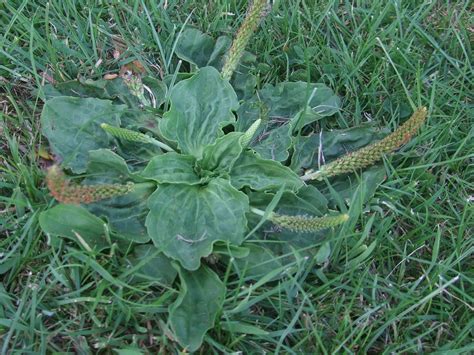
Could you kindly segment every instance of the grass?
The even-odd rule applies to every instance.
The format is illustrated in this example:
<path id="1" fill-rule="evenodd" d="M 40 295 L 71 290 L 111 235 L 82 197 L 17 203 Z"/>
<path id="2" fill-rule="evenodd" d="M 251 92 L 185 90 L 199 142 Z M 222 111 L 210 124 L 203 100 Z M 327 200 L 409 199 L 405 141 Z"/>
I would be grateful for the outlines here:
<path id="1" fill-rule="evenodd" d="M 370 120 L 382 126 L 397 127 L 415 105 L 428 105 L 431 117 L 417 138 L 395 155 L 384 160 L 387 178 L 363 209 L 357 224 L 344 227 L 336 240 L 330 241 L 330 256 L 321 263 L 303 258 L 296 263 L 297 273 L 273 283 L 269 274 L 256 283 L 230 276 L 227 282 L 228 295 L 220 319 L 234 322 L 232 328 L 218 326 L 206 336 L 203 354 L 241 351 L 245 353 L 416 353 L 465 354 L 474 352 L 473 337 L 473 176 L 473 122 L 472 17 L 469 1 L 291 1 L 278 1 L 247 49 L 257 55 L 259 85 L 287 80 L 323 81 L 343 98 L 343 113 L 325 123 L 325 128 L 354 126 Z M 165 322 L 166 307 L 176 296 L 175 289 L 160 289 L 148 283 L 132 289 L 119 252 L 109 255 L 92 255 L 67 242 L 52 248 L 38 227 L 38 214 L 53 203 L 44 185 L 41 152 L 46 147 L 39 129 L 41 85 L 49 78 L 60 81 L 79 77 L 96 78 L 119 71 L 120 66 L 137 58 L 149 73 L 157 77 L 177 71 L 177 63 L 172 47 L 185 21 L 215 36 L 234 33 L 245 13 L 246 1 L 128 1 L 109 6 L 91 1 L 10 1 L 0 1 L 0 172 L 0 352 L 9 353 L 97 352 L 120 353 L 119 349 L 178 352 Z M 119 61 L 110 54 L 118 37 L 128 49 Z"/>

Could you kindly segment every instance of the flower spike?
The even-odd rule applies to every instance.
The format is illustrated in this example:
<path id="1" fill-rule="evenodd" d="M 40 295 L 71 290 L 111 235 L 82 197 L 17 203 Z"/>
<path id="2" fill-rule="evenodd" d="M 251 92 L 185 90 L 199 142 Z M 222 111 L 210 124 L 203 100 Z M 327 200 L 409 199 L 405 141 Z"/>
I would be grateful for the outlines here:
<path id="1" fill-rule="evenodd" d="M 345 222 L 349 219 L 349 214 L 342 214 L 330 216 L 317 217 L 301 216 L 282 215 L 272 212 L 267 217 L 268 220 L 281 227 L 295 232 L 308 233 L 315 232 L 336 226 Z M 261 216 L 265 216 L 265 211 L 252 207 L 250 209 L 251 212 Z"/>
<path id="2" fill-rule="evenodd" d="M 112 126 L 105 123 L 103 123 L 99 126 L 105 131 L 111 135 L 119 139 L 124 140 L 141 143 L 153 144 L 167 151 L 175 151 L 171 147 L 149 136 L 139 132 L 119 127 Z"/>
<path id="3" fill-rule="evenodd" d="M 254 0 L 248 9 L 246 17 L 244 21 L 239 29 L 226 58 L 222 71 L 222 75 L 225 80 L 230 80 L 234 72 L 253 33 L 254 33 L 263 17 L 267 16 L 269 5 L 267 0 Z"/>
<path id="4" fill-rule="evenodd" d="M 54 198 L 60 202 L 68 204 L 86 204 L 95 202 L 101 200 L 124 195 L 132 191 L 135 183 L 129 182 L 125 185 L 121 184 L 106 184 L 85 186 L 77 185 L 70 185 L 70 183 L 58 166 L 55 165 L 49 168 L 46 179 L 47 185 Z"/>
<path id="5" fill-rule="evenodd" d="M 247 130 L 241 138 L 241 143 L 242 147 L 247 147 L 251 142 L 262 121 L 262 119 L 257 119 Z"/>
<path id="6" fill-rule="evenodd" d="M 273 214 L 270 218 L 272 222 L 281 227 L 297 232 L 307 233 L 314 232 L 329 228 L 334 227 L 347 221 L 350 217 L 346 214 L 342 214 L 333 216 L 316 217 L 298 216 L 281 215 L 277 214 Z"/>
<path id="7" fill-rule="evenodd" d="M 384 155 L 393 151 L 399 148 L 410 140 L 417 132 L 424 122 L 427 116 L 427 110 L 425 106 L 415 111 L 411 117 L 402 125 L 392 133 L 380 141 L 360 149 L 354 152 L 349 153 L 339 158 L 334 161 L 322 166 L 319 171 L 308 173 L 302 176 L 302 180 L 321 180 L 326 177 L 329 177 L 351 172 L 357 169 L 366 167 L 372 165 L 381 159 Z"/>

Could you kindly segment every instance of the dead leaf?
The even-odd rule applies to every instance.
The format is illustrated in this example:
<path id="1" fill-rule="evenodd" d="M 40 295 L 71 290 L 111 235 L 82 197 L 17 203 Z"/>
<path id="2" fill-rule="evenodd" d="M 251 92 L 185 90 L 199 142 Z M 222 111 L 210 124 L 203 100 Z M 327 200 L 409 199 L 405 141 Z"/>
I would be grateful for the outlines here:
<path id="1" fill-rule="evenodd" d="M 113 80 L 117 78 L 118 76 L 118 74 L 114 74 L 116 73 L 112 74 L 105 74 L 103 78 L 106 80 Z"/>

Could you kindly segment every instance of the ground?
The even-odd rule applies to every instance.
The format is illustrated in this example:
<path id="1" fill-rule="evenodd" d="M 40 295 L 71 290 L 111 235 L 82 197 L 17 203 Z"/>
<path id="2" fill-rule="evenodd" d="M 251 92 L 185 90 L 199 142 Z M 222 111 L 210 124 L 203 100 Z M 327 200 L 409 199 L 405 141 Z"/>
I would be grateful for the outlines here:
<path id="1" fill-rule="evenodd" d="M 240 307 L 239 322 L 252 325 L 238 333 L 217 327 L 206 336 L 203 352 L 350 353 L 472 353 L 473 271 L 473 131 L 472 8 L 468 1 L 277 1 L 247 50 L 257 55 L 259 85 L 287 80 L 300 80 L 326 83 L 342 98 L 342 110 L 330 124 L 342 129 L 369 121 L 394 130 L 411 112 L 410 102 L 429 107 L 429 118 L 418 137 L 397 153 L 384 160 L 387 178 L 361 212 L 360 222 L 354 230 L 343 229 L 337 240 L 331 241 L 331 252 L 325 263 L 302 262 L 296 274 L 278 282 L 257 282 L 252 285 L 241 280 L 229 282 L 222 319 L 233 316 L 231 310 Z M 120 72 L 121 66 L 136 59 L 149 74 L 159 77 L 177 69 L 172 46 L 184 23 L 216 37 L 223 34 L 233 35 L 244 17 L 247 1 L 119 1 L 110 6 L 101 1 L 0 1 L 0 266 L 0 344 L 2 353 L 41 353 L 133 350 L 147 347 L 149 352 L 176 350 L 163 317 L 169 297 L 175 297 L 175 291 L 142 286 L 138 289 L 122 288 L 119 278 L 124 271 L 117 256 L 102 255 L 94 259 L 66 244 L 52 248 L 38 226 L 38 214 L 53 203 L 45 186 L 43 166 L 50 156 L 39 129 L 40 93 L 44 83 L 84 77 L 94 79 Z M 118 60 L 113 52 L 126 50 Z"/>

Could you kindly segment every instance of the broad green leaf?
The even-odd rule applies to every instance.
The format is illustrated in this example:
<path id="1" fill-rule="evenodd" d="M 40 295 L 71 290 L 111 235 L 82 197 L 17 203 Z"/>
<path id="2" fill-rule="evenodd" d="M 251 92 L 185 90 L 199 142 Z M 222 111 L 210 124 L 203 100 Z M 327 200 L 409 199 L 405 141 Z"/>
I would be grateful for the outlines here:
<path id="1" fill-rule="evenodd" d="M 329 242 L 324 242 L 326 243 L 322 244 L 315 256 L 315 262 L 319 264 L 322 264 L 328 261 L 331 253 L 331 246 Z"/>
<path id="2" fill-rule="evenodd" d="M 221 127 L 235 121 L 232 112 L 238 108 L 237 96 L 228 82 L 222 79 L 220 74 L 214 67 L 203 67 L 191 78 L 180 82 L 171 90 L 171 109 L 164 116 L 160 122 L 160 128 L 162 133 L 168 140 L 177 142 L 182 153 L 201 158 L 204 147 L 215 142 L 216 138 L 222 134 Z"/>
<path id="3" fill-rule="evenodd" d="M 183 267 L 189 270 L 195 270 L 199 268 L 201 258 L 207 256 L 211 253 L 213 243 L 218 240 L 227 241 L 237 245 L 242 242 L 247 225 L 245 214 L 249 208 L 247 196 L 233 188 L 225 179 L 213 179 L 206 185 L 163 184 L 159 186 L 156 192 L 148 199 L 149 213 L 146 220 L 148 232 L 156 247 L 161 249 L 166 255 L 179 261 Z"/>
<path id="4" fill-rule="evenodd" d="M 264 120 L 268 116 L 270 112 L 270 108 L 262 101 L 258 95 L 253 96 L 255 97 L 249 99 L 242 102 L 237 111 L 237 116 L 238 118 L 235 124 L 236 130 L 241 131 L 246 131 L 257 119 L 261 118 Z M 269 119 L 268 122 L 264 121 L 265 125 L 260 128 L 260 132 L 266 129 L 268 124 L 270 124 Z"/>
<path id="5" fill-rule="evenodd" d="M 199 269 L 191 272 L 180 268 L 178 270 L 181 283 L 181 287 L 179 295 L 176 302 L 169 307 L 169 318 L 172 329 L 180 345 L 190 352 L 196 351 L 201 347 L 203 339 L 208 330 L 214 327 L 216 316 L 222 309 L 226 291 L 225 286 L 216 274 L 210 269 L 202 265 Z"/>
<path id="6" fill-rule="evenodd" d="M 217 139 L 215 143 L 204 148 L 203 157 L 198 163 L 200 169 L 212 172 L 220 172 L 222 171 L 229 172 L 235 162 L 243 151 L 243 148 L 240 142 L 240 139 L 244 133 L 238 132 L 232 132 Z"/>
<path id="7" fill-rule="evenodd" d="M 0 263 L 0 275 L 4 275 L 5 274 L 11 269 L 22 262 L 22 255 L 19 253 L 13 253 L 15 254 L 10 254 L 10 255 L 6 260 L 2 260 L 2 263 Z M 1 303 L 0 305 L 0 318 L 1 316 Z"/>
<path id="8" fill-rule="evenodd" d="M 46 100 L 50 100 L 54 97 L 63 96 L 70 96 L 84 98 L 90 97 L 111 100 L 115 99 L 120 94 L 127 94 L 131 96 L 127 86 L 123 82 L 121 78 L 113 80 L 106 80 L 104 79 L 96 80 L 80 78 L 77 80 L 72 80 L 58 83 L 54 85 L 46 84 L 43 90 Z"/>
<path id="9" fill-rule="evenodd" d="M 244 52 L 244 53 L 235 72 L 230 81 L 240 101 L 241 100 L 251 98 L 255 93 L 255 89 L 257 85 L 257 77 L 254 75 L 252 73 L 256 64 L 256 56 L 248 52 Z"/>
<path id="10" fill-rule="evenodd" d="M 166 100 L 167 87 L 162 81 L 152 77 L 143 77 L 142 80 L 143 85 L 151 91 L 152 95 L 150 98 L 151 103 L 158 109 Z M 148 89 L 144 91 L 148 94 Z"/>
<path id="11" fill-rule="evenodd" d="M 297 118 L 297 120 L 307 124 L 319 118 L 331 115 L 338 111 L 340 106 L 340 100 L 331 89 L 323 84 L 307 83 L 301 82 L 283 82 L 276 85 L 267 84 L 255 97 L 239 108 L 238 113 L 239 119 L 237 125 L 240 131 L 245 130 L 256 119 L 255 115 L 259 105 L 263 105 L 268 111 L 269 119 L 269 123 L 275 120 L 282 122 L 288 121 L 295 118 L 300 111 L 305 111 L 306 115 Z M 299 128 L 300 123 L 294 121 L 292 123 L 296 130 Z"/>
<path id="12" fill-rule="evenodd" d="M 44 97 L 46 101 L 59 96 L 70 96 L 84 98 L 90 97 L 102 99 L 113 100 L 118 103 L 122 103 L 126 104 L 130 107 L 139 107 L 140 103 L 138 99 L 130 93 L 129 89 L 121 77 L 111 80 L 100 79 L 96 80 L 79 78 L 81 79 L 62 82 L 52 85 L 45 85 L 43 89 Z M 152 93 L 156 107 L 160 107 L 164 101 L 166 94 L 166 87 L 163 82 L 151 77 L 143 77 L 142 82 Z M 149 94 L 147 89 L 146 94 Z"/>
<path id="13" fill-rule="evenodd" d="M 163 154 L 163 151 L 158 146 L 151 144 L 146 144 L 137 142 L 133 142 L 121 140 L 116 139 L 116 145 L 115 147 L 118 153 L 126 160 L 128 164 L 130 169 L 136 172 L 143 170 L 149 160 L 150 160 L 156 156 Z"/>
<path id="14" fill-rule="evenodd" d="M 213 52 L 215 44 L 214 38 L 194 28 L 186 28 L 181 34 L 176 46 L 175 52 L 179 58 L 201 67 L 207 66 Z"/>
<path id="15" fill-rule="evenodd" d="M 105 233 L 106 229 L 105 222 L 89 212 L 81 206 L 61 204 L 41 213 L 39 217 L 39 223 L 44 233 L 56 236 L 65 237 L 74 240 L 87 249 L 94 249 L 101 250 L 110 246 Z"/>
<path id="16" fill-rule="evenodd" d="M 282 185 L 291 190 L 296 190 L 304 185 L 299 176 L 294 173 L 290 169 L 275 161 L 261 158 L 256 154 L 252 152 L 244 152 L 235 163 L 230 175 L 232 185 L 238 189 L 248 186 L 255 190 L 278 190 Z"/>
<path id="17" fill-rule="evenodd" d="M 317 170 L 318 164 L 319 154 L 323 156 L 326 162 L 333 160 L 340 156 L 352 151 L 354 151 L 376 140 L 383 138 L 386 134 L 373 127 L 367 126 L 361 126 L 347 129 L 328 131 L 321 134 L 318 133 L 310 136 L 300 136 L 295 138 L 294 151 L 290 167 L 295 171 L 312 168 Z"/>
<path id="18" fill-rule="evenodd" d="M 290 124 L 293 128 L 294 132 L 301 130 L 305 126 L 318 120 L 324 117 L 332 115 L 338 111 L 340 107 L 340 98 L 334 94 L 329 88 L 324 86 L 322 87 L 315 87 L 313 92 L 320 91 L 324 91 L 317 96 L 318 100 L 311 100 L 308 106 L 303 109 L 292 119 Z"/>
<path id="19" fill-rule="evenodd" d="M 238 118 L 236 126 L 239 131 L 244 131 L 257 119 L 265 113 L 268 119 L 259 132 L 259 139 L 253 142 L 252 147 L 266 158 L 281 161 L 288 159 L 288 150 L 291 146 L 291 134 L 305 125 L 323 117 L 331 115 L 338 111 L 340 106 L 340 100 L 329 88 L 322 84 L 317 84 L 301 82 L 283 82 L 274 86 L 268 84 L 251 99 L 242 104 L 237 112 Z"/>
<path id="20" fill-rule="evenodd" d="M 194 170 L 195 163 L 195 159 L 193 156 L 180 154 L 172 152 L 152 158 L 145 169 L 140 175 L 148 179 L 151 179 L 159 183 L 184 184 L 194 185 L 199 183 L 201 179 L 196 174 Z"/>
<path id="21" fill-rule="evenodd" d="M 259 153 L 262 158 L 274 160 L 281 162 L 286 161 L 289 156 L 288 150 L 292 144 L 291 133 L 291 125 L 285 124 L 269 131 L 267 134 L 263 133 L 257 141 L 252 144 L 252 148 Z"/>
<path id="22" fill-rule="evenodd" d="M 141 182 L 145 181 L 144 179 L 139 177 L 138 174 L 130 172 L 130 170 L 124 159 L 109 149 L 100 149 L 96 150 L 89 151 L 89 158 L 87 168 L 87 176 L 84 182 L 89 184 L 98 183 L 122 183 L 128 181 Z"/>
<path id="23" fill-rule="evenodd" d="M 230 47 L 232 43 L 232 39 L 227 36 L 221 36 L 216 39 L 215 45 L 212 52 L 206 65 L 212 66 L 219 70 L 221 70 L 224 61 L 224 57 Z M 232 85 L 234 88 L 236 86 Z"/>
<path id="24" fill-rule="evenodd" d="M 182 33 L 176 47 L 176 53 L 178 57 L 199 67 L 211 66 L 220 71 L 223 65 L 225 56 L 232 43 L 232 39 L 227 36 L 219 36 L 216 41 L 208 35 L 194 28 L 186 28 Z M 239 64 L 231 80 L 231 84 L 240 100 L 254 95 L 257 78 L 251 72 L 256 62 L 256 57 L 248 52 L 244 52 Z"/>
<path id="25" fill-rule="evenodd" d="M 186 28 L 181 35 L 176 48 L 176 52 L 177 56 L 184 60 L 193 64 L 200 68 L 207 66 L 211 66 L 220 71 L 224 62 L 224 58 L 232 43 L 232 38 L 225 36 L 220 36 L 216 41 L 208 35 L 194 28 Z M 230 82 L 235 91 L 239 100 L 252 96 L 255 92 L 255 87 L 257 84 L 257 78 L 251 72 L 255 65 L 256 61 L 256 56 L 245 51 L 239 63 Z"/>
<path id="26" fill-rule="evenodd" d="M 124 348 L 122 349 L 113 349 L 114 353 L 115 353 L 118 355 L 141 355 L 145 354 L 143 351 L 137 348 Z"/>
<path id="27" fill-rule="evenodd" d="M 249 255 L 249 249 L 243 246 L 238 246 L 227 243 L 221 242 L 216 242 L 213 247 L 213 254 L 218 254 L 223 255 L 234 258 L 243 258 Z"/>
<path id="28" fill-rule="evenodd" d="M 276 258 L 275 254 L 269 249 L 253 243 L 247 243 L 243 245 L 249 249 L 249 254 L 244 258 L 237 259 L 234 261 L 237 266 L 238 272 L 240 277 L 248 278 L 256 280 L 268 274 L 282 266 L 281 260 Z"/>
<path id="29" fill-rule="evenodd" d="M 56 97 L 46 102 L 41 115 L 42 129 L 43 134 L 47 137 L 53 152 L 61 158 L 63 167 L 69 168 L 75 173 L 81 173 L 85 171 L 88 158 L 88 151 L 103 148 L 109 147 L 109 136 L 100 128 L 100 124 L 103 122 L 116 126 L 120 125 L 120 116 L 127 107 L 123 105 L 113 105 L 111 101 L 90 98 L 62 97 Z"/>
<path id="30" fill-rule="evenodd" d="M 401 119 L 408 118 L 412 114 L 412 110 L 411 106 L 407 103 L 405 95 L 398 96 L 390 95 L 384 100 L 382 107 L 385 112 L 391 116 L 397 115 Z"/>
<path id="31" fill-rule="evenodd" d="M 225 54 L 230 47 L 232 42 L 232 38 L 225 36 L 220 36 L 216 41 L 210 36 L 194 28 L 186 28 L 182 33 L 178 41 L 176 48 L 176 53 L 178 57 L 199 67 L 212 66 L 219 70 L 221 69 L 223 58 Z"/>
<path id="32" fill-rule="evenodd" d="M 106 217 L 113 233 L 119 238 L 140 243 L 148 242 L 149 240 L 144 223 L 147 211 L 146 201 L 149 196 L 155 189 L 154 183 L 143 183 L 144 179 L 135 174 L 131 173 L 127 165 L 123 159 L 111 151 L 106 149 L 91 151 L 89 161 L 87 168 L 87 176 L 83 183 L 89 185 L 105 183 L 124 183 L 128 181 L 138 182 L 132 191 L 126 195 L 96 202 L 85 206 L 90 212 L 97 216 Z"/>
<path id="33" fill-rule="evenodd" d="M 134 186 L 132 191 L 126 195 L 100 201 L 86 205 L 86 208 L 96 216 L 103 216 L 108 220 L 111 230 L 115 236 L 128 242 L 145 243 L 150 240 L 145 227 L 145 221 L 148 210 L 146 203 L 147 199 L 155 189 L 155 185 L 151 183 L 139 183 Z"/>
<path id="34" fill-rule="evenodd" d="M 262 99 L 270 109 L 270 116 L 277 116 L 281 117 L 292 118 L 303 109 L 309 107 L 312 112 L 321 116 L 326 116 L 331 115 L 339 110 L 339 100 L 332 90 L 323 84 L 307 83 L 301 82 L 283 82 L 276 85 L 267 85 L 259 92 Z"/>
<path id="35" fill-rule="evenodd" d="M 285 191 L 279 201 L 278 204 L 273 211 L 280 214 L 298 214 L 316 216 L 321 216 L 327 213 L 327 207 L 328 201 L 325 196 L 315 187 L 310 185 L 305 185 L 296 192 L 289 191 Z M 251 205 L 264 210 L 271 202 L 275 194 L 270 192 L 253 192 L 249 194 Z M 255 218 L 259 220 L 260 216 Z"/>
<path id="36" fill-rule="evenodd" d="M 139 245 L 134 248 L 132 255 L 127 259 L 131 268 L 139 268 L 133 272 L 133 282 L 146 281 L 151 281 L 170 286 L 173 282 L 177 275 L 177 271 L 172 265 L 170 259 L 167 257 L 157 249 L 150 245 Z"/>

